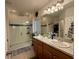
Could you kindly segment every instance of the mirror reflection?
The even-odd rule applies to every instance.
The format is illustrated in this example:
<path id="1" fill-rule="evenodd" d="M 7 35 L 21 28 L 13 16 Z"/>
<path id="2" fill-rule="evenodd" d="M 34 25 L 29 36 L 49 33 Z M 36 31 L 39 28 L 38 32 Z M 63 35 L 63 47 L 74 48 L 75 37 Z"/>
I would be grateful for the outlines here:
<path id="1" fill-rule="evenodd" d="M 53 13 L 43 15 L 41 18 L 41 22 L 42 26 L 41 27 L 42 35 L 45 36 L 46 36 L 53 39 L 53 38 L 57 38 L 58 37 L 62 38 L 62 40 L 70 42 L 72 42 L 74 38 L 74 32 L 73 34 L 74 30 L 74 6 L 72 2 L 71 3 L 65 6 L 64 6 L 63 10 Z"/>

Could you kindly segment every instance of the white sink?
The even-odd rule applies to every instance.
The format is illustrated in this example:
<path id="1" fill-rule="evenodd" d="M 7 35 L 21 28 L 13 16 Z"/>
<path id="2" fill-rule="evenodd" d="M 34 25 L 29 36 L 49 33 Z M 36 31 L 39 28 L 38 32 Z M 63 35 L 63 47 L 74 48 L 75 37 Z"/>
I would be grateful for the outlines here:
<path id="1" fill-rule="evenodd" d="M 54 39 L 55 40 L 51 40 L 50 43 L 59 47 L 63 48 L 67 48 L 71 46 L 70 43 L 66 42 L 62 42 Z"/>
<path id="2" fill-rule="evenodd" d="M 65 42 L 61 42 L 59 45 L 59 47 L 66 48 L 66 47 L 70 47 L 70 43 Z"/>

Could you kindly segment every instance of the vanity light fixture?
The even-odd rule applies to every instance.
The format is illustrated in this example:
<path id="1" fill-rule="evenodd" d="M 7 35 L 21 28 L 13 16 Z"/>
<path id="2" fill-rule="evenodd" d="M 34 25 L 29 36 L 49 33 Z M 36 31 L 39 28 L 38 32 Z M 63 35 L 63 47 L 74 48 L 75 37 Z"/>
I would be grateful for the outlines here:
<path id="1" fill-rule="evenodd" d="M 55 9 L 55 12 L 59 11 L 58 10 L 57 6 Z"/>
<path id="2" fill-rule="evenodd" d="M 52 6 L 51 10 L 55 10 L 55 6 Z"/>
<path id="3" fill-rule="evenodd" d="M 57 2 L 56 7 L 60 7 L 61 5 L 62 4 L 58 3 Z"/>
<path id="4" fill-rule="evenodd" d="M 49 13 L 51 10 L 49 7 L 48 9 Z"/>
<path id="5" fill-rule="evenodd" d="M 57 3 L 56 6 L 59 10 L 62 10 L 63 9 L 63 5 L 61 3 Z"/>
<path id="6" fill-rule="evenodd" d="M 63 7 L 62 3 L 58 2 L 57 3 L 50 8 L 49 8 L 46 10 L 44 10 L 44 14 L 48 14 L 56 12 L 60 10 L 63 10 L 64 7 Z"/>
<path id="7" fill-rule="evenodd" d="M 56 6 L 60 11 L 61 8 L 61 4 L 59 3 L 57 3 Z"/>
<path id="8" fill-rule="evenodd" d="M 50 14 L 51 12 L 50 13 L 51 9 L 49 8 L 48 7 L 47 14 Z"/>
<path id="9" fill-rule="evenodd" d="M 50 10 L 51 12 L 50 8 L 49 10 L 44 10 L 44 14 L 50 14 Z"/>

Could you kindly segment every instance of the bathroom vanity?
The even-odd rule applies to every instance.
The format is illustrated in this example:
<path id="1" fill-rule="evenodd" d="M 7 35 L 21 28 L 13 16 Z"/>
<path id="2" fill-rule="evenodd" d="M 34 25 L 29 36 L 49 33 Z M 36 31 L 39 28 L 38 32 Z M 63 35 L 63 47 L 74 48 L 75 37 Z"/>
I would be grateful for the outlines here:
<path id="1" fill-rule="evenodd" d="M 47 40 L 40 37 L 41 38 L 34 37 L 33 40 L 34 49 L 37 59 L 73 59 L 73 49 L 72 45 L 73 47 L 72 43 L 70 47 L 61 47 L 57 46 L 60 44 L 59 43 L 55 44 L 55 42 L 50 42 L 53 40 L 47 39 Z"/>

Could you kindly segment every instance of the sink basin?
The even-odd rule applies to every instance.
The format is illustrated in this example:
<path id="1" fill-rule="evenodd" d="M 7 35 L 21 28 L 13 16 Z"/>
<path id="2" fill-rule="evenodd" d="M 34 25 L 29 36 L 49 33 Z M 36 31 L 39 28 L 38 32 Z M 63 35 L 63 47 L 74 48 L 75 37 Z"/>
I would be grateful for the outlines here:
<path id="1" fill-rule="evenodd" d="M 52 44 L 58 46 L 62 48 L 67 48 L 71 46 L 70 43 L 66 42 L 62 42 L 56 39 L 48 39 L 50 40 L 45 40 Z"/>
<path id="2" fill-rule="evenodd" d="M 70 47 L 70 44 L 66 42 L 61 42 L 59 45 L 59 47 L 65 48 L 66 47 Z"/>

